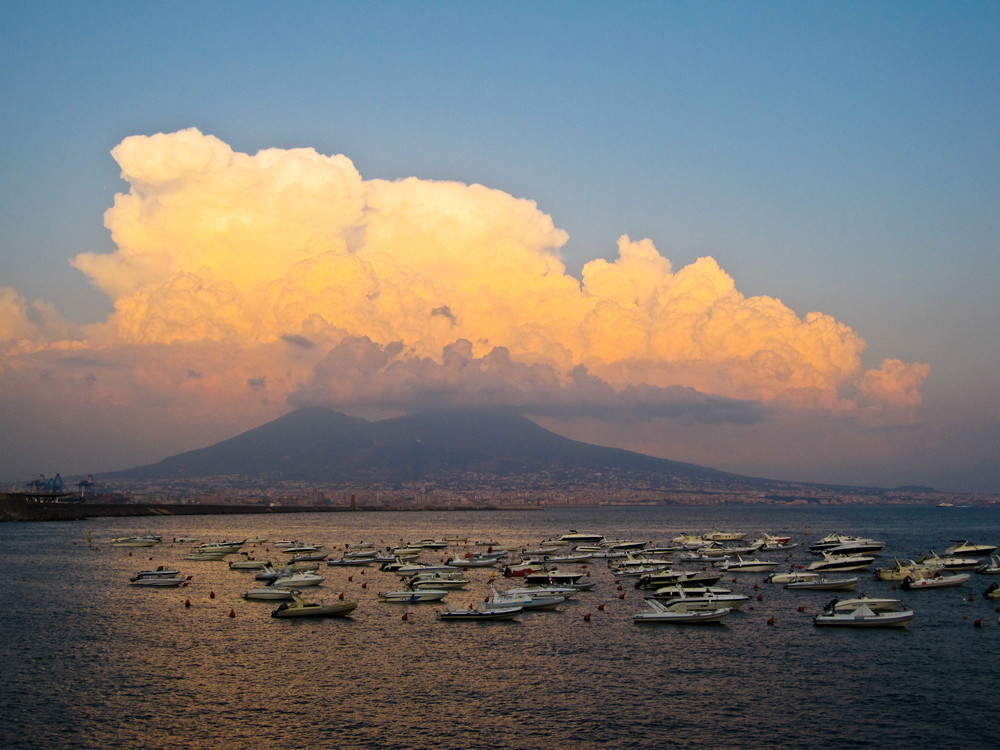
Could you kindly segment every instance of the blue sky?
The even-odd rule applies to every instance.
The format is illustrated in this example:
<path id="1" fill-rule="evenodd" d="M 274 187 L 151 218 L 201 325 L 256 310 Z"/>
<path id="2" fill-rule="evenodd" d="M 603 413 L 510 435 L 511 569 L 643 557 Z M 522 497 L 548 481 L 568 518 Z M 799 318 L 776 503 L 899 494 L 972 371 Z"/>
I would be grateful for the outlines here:
<path id="1" fill-rule="evenodd" d="M 117 193 L 129 190 L 109 152 L 127 136 L 196 128 L 249 155 L 266 148 L 309 147 L 350 158 L 364 178 L 446 180 L 481 184 L 533 202 L 570 236 L 561 251 L 568 272 L 578 276 L 588 260 L 614 257 L 619 235 L 650 239 L 676 269 L 710 254 L 744 294 L 776 297 L 801 316 L 818 310 L 853 328 L 868 343 L 863 365 L 875 368 L 885 357 L 930 364 L 920 415 L 904 429 L 937 435 L 920 461 L 910 445 L 892 469 L 834 465 L 793 478 L 889 483 L 935 459 L 934 446 L 951 446 L 932 468 L 943 474 L 998 458 L 982 441 L 1000 435 L 997 303 L 1000 176 L 1000 5 L 987 2 L 895 2 L 539 3 L 174 3 L 7 4 L 0 12 L 0 90 L 5 101 L 0 158 L 0 284 L 51 304 L 77 323 L 97 323 L 111 314 L 111 301 L 68 261 L 79 253 L 115 251 L 102 217 Z M 781 470 L 777 459 L 757 472 L 738 460 L 722 468 L 760 474 Z"/>

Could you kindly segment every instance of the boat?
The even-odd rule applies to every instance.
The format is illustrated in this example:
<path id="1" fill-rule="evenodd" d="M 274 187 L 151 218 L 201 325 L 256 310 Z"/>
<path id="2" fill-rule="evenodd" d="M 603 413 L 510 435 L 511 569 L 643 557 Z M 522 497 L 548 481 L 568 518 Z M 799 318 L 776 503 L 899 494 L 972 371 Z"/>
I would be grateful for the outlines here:
<path id="1" fill-rule="evenodd" d="M 662 602 L 685 602 L 690 609 L 712 609 L 727 608 L 731 610 L 738 610 L 750 599 L 746 596 L 734 593 L 727 589 L 711 587 L 700 589 L 692 589 L 679 586 L 673 586 L 657 590 L 649 599 L 655 599 Z"/>
<path id="2" fill-rule="evenodd" d="M 438 589 L 423 588 L 415 590 L 396 590 L 381 592 L 377 595 L 380 601 L 399 603 L 411 603 L 434 602 L 442 600 L 449 592 L 446 590 Z"/>
<path id="3" fill-rule="evenodd" d="M 740 555 L 732 558 L 727 559 L 721 563 L 715 565 L 726 572 L 772 572 L 777 566 L 779 562 L 764 561 L 757 558 L 744 559 Z"/>
<path id="4" fill-rule="evenodd" d="M 975 572 L 986 575 L 1000 575 L 1000 555 L 991 555 L 989 561 L 982 564 L 975 569 Z"/>
<path id="5" fill-rule="evenodd" d="M 195 561 L 222 561 L 229 552 L 223 551 L 198 551 L 196 550 L 184 556 L 184 560 Z"/>
<path id="6" fill-rule="evenodd" d="M 943 571 L 960 571 L 973 570 L 981 564 L 980 558 L 947 556 L 940 556 L 932 550 L 930 555 L 919 558 L 917 562 L 923 565 L 936 568 Z"/>
<path id="7" fill-rule="evenodd" d="M 241 552 L 244 558 L 243 560 L 231 561 L 228 564 L 229 568 L 235 570 L 261 570 L 268 561 L 257 560 L 252 557 L 246 552 Z"/>
<path id="8" fill-rule="evenodd" d="M 721 580 L 722 574 L 718 572 L 702 572 L 678 570 L 669 570 L 642 575 L 635 584 L 636 588 L 657 589 L 674 584 L 689 587 L 713 586 Z"/>
<path id="9" fill-rule="evenodd" d="M 178 571 L 155 570 L 153 571 L 141 571 L 129 581 L 130 585 L 144 587 L 175 587 L 186 585 L 187 579 L 180 577 Z"/>
<path id="10" fill-rule="evenodd" d="M 906 578 L 902 581 L 901 585 L 904 590 L 918 590 L 936 588 L 943 588 L 954 587 L 963 585 L 970 580 L 971 576 L 969 573 L 959 573 L 951 574 L 944 573 L 930 577 Z"/>
<path id="11" fill-rule="evenodd" d="M 277 578 L 271 585 L 279 587 L 294 589 L 305 587 L 320 585 L 325 579 L 321 576 L 311 571 L 301 571 Z"/>
<path id="12" fill-rule="evenodd" d="M 983 595 L 988 598 L 996 599 L 1000 599 L 1000 586 L 997 582 L 993 582 L 984 590 Z"/>
<path id="13" fill-rule="evenodd" d="M 870 566 L 876 558 L 869 555 L 837 555 L 826 552 L 822 552 L 822 559 L 810 563 L 806 570 L 811 571 L 846 571 L 859 570 Z"/>
<path id="14" fill-rule="evenodd" d="M 420 574 L 409 579 L 407 586 L 412 589 L 419 589 L 426 588 L 452 590 L 463 589 L 468 585 L 469 580 L 461 577 L 461 575 L 456 576 L 438 573 L 428 573 L 426 574 Z"/>
<path id="15" fill-rule="evenodd" d="M 268 586 L 249 590 L 243 594 L 243 598 L 249 600 L 293 600 L 293 590 L 278 587 Z"/>
<path id="16" fill-rule="evenodd" d="M 157 577 L 170 578 L 179 576 L 180 572 L 175 569 L 169 569 L 161 565 L 154 569 L 150 569 L 139 571 L 134 579 L 142 577 L 148 577 L 152 578 Z"/>
<path id="17" fill-rule="evenodd" d="M 318 552 L 323 546 L 322 544 L 310 544 L 301 543 L 282 548 L 282 552 L 287 554 L 298 555 L 309 554 Z"/>
<path id="18" fill-rule="evenodd" d="M 818 614 L 814 616 L 814 625 L 820 626 L 865 627 L 869 628 L 888 627 L 906 627 L 915 615 L 914 610 L 875 612 L 868 605 L 863 604 L 850 612 L 831 611 Z"/>
<path id="19" fill-rule="evenodd" d="M 866 606 L 874 612 L 895 611 L 899 609 L 901 603 L 899 599 L 887 598 L 880 598 L 870 597 L 863 594 L 857 598 L 844 600 L 834 599 L 825 606 L 823 610 L 830 610 L 830 612 L 849 612 L 853 611 L 861 606 Z"/>
<path id="20" fill-rule="evenodd" d="M 786 583 L 784 588 L 791 590 L 851 590 L 855 588 L 858 582 L 858 576 L 851 576 L 843 578 L 832 578 L 822 577 L 814 580 L 794 581 Z"/>
<path id="21" fill-rule="evenodd" d="M 525 610 L 534 609 L 553 609 L 566 601 L 566 597 L 558 594 L 542 593 L 536 594 L 512 590 L 501 592 L 491 586 L 491 594 L 486 603 L 490 607 L 498 607 L 502 608 L 514 606 L 518 606 Z"/>
<path id="22" fill-rule="evenodd" d="M 501 556 L 490 555 L 471 555 L 467 557 L 455 557 L 448 560 L 446 564 L 452 567 L 459 568 L 476 568 L 495 567 Z"/>
<path id="23" fill-rule="evenodd" d="M 559 537 L 559 541 L 569 544 L 574 543 L 584 544 L 593 543 L 601 543 L 605 538 L 603 534 L 586 533 L 582 533 L 576 530 L 571 529 L 568 533 L 564 534 Z"/>
<path id="24" fill-rule="evenodd" d="M 367 567 L 375 563 L 375 556 L 349 556 L 345 554 L 344 557 L 337 559 L 326 559 L 325 561 L 328 566 Z"/>
<path id="25" fill-rule="evenodd" d="M 321 601 L 315 602 L 308 602 L 297 593 L 293 592 L 293 598 L 292 603 L 283 603 L 270 614 L 274 618 L 318 617 L 345 616 L 358 607 L 357 601 L 343 600 L 327 605 Z"/>
<path id="26" fill-rule="evenodd" d="M 875 570 L 874 577 L 879 580 L 890 581 L 903 581 L 906 577 L 931 576 L 938 574 L 941 569 L 928 565 L 924 565 L 912 560 L 906 560 L 894 559 L 892 566 L 879 568 Z"/>
<path id="27" fill-rule="evenodd" d="M 979 558 L 991 555 L 997 550 L 997 545 L 981 544 L 977 544 L 964 540 L 953 540 L 953 546 L 945 550 L 945 555 L 953 557 L 975 557 Z"/>
<path id="28" fill-rule="evenodd" d="M 691 609 L 684 600 L 671 603 L 665 603 L 655 599 L 646 599 L 647 610 L 634 615 L 633 620 L 637 623 L 709 624 L 714 623 L 721 623 L 731 612 L 730 608 L 701 609 Z"/>
<path id="29" fill-rule="evenodd" d="M 713 529 L 713 531 L 703 535 L 703 538 L 709 541 L 723 542 L 726 541 L 740 541 L 744 540 L 746 536 L 746 532 L 735 532 L 721 531 L 717 529 Z"/>
<path id="30" fill-rule="evenodd" d="M 141 536 L 135 537 L 120 537 L 112 539 L 110 543 L 112 547 L 124 547 L 128 548 L 137 547 L 152 547 L 159 543 L 158 539 L 151 537 Z"/>
<path id="31" fill-rule="evenodd" d="M 793 571 L 783 573 L 773 573 L 764 580 L 768 583 L 781 584 L 815 581 L 819 578 L 819 573 L 803 571 Z"/>
<path id="32" fill-rule="evenodd" d="M 449 607 L 438 612 L 439 619 L 452 621 L 465 620 L 514 620 L 522 611 L 521 606 L 514 606 L 491 608 L 484 601 L 473 607 L 465 609 Z"/>

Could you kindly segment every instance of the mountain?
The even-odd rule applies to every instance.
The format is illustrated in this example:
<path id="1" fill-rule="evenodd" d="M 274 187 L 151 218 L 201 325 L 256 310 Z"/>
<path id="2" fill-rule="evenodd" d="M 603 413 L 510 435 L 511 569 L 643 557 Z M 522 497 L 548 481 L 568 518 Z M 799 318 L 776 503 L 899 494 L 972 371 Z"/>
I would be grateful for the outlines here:
<path id="1" fill-rule="evenodd" d="M 492 410 L 462 410 L 412 414 L 397 418 L 371 422 L 323 408 L 302 408 L 264 425 L 211 446 L 173 456 L 154 464 L 102 475 L 105 480 L 174 480 L 229 476 L 255 477 L 263 481 L 298 481 L 337 484 L 367 484 L 417 482 L 445 482 L 514 479 L 525 485 L 577 482 L 597 477 L 653 484 L 662 487 L 694 484 L 721 487 L 759 481 L 715 470 L 612 448 L 600 447 L 561 437 L 514 413 Z"/>

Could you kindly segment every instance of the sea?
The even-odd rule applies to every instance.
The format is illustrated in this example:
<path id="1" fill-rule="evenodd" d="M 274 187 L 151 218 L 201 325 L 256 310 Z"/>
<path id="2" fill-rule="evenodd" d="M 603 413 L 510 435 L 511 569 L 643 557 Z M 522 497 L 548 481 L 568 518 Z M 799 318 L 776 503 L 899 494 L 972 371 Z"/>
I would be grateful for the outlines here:
<path id="1" fill-rule="evenodd" d="M 443 604 L 380 604 L 377 592 L 399 587 L 397 575 L 372 568 L 320 567 L 325 583 L 308 591 L 308 599 L 354 599 L 360 604 L 348 618 L 284 620 L 269 616 L 277 603 L 243 600 L 243 592 L 258 585 L 251 572 L 230 570 L 225 562 L 186 561 L 191 544 L 171 540 L 268 539 L 244 549 L 260 559 L 284 560 L 274 541 L 290 538 L 320 545 L 335 558 L 346 545 L 370 540 L 381 548 L 428 538 L 465 537 L 469 542 L 423 553 L 424 562 L 482 549 L 477 542 L 533 548 L 572 529 L 666 545 L 675 535 L 723 530 L 790 535 L 800 546 L 791 552 L 763 555 L 786 570 L 813 560 L 806 547 L 829 533 L 860 534 L 887 542 L 875 567 L 947 548 L 956 538 L 1000 544 L 1000 508 L 875 506 L 592 507 L 504 511 L 376 512 L 103 518 L 74 522 L 0 524 L 0 565 L 7 575 L 0 613 L 0 748 L 53 748 L 281 748 L 667 748 L 996 747 L 1000 652 L 999 601 L 981 596 L 991 578 L 977 573 L 963 587 L 906 593 L 862 570 L 858 593 L 896 597 L 917 614 L 907 629 L 868 630 L 817 628 L 812 618 L 835 593 L 791 591 L 765 581 L 765 573 L 745 573 L 719 583 L 751 599 L 721 625 L 637 625 L 631 617 L 646 607 L 633 578 L 615 576 L 603 559 L 588 563 L 585 575 L 597 585 L 553 611 L 526 612 L 511 622 L 447 622 L 436 616 Z M 191 581 L 184 588 L 146 589 L 129 586 L 129 577 L 155 565 L 175 566 Z M 494 570 L 476 569 L 467 590 L 451 592 L 444 602 L 466 607 L 487 596 Z M 153 532 L 164 538 L 153 548 L 115 548 L 111 538 Z M 521 580 L 500 577 L 494 582 L 500 589 Z"/>

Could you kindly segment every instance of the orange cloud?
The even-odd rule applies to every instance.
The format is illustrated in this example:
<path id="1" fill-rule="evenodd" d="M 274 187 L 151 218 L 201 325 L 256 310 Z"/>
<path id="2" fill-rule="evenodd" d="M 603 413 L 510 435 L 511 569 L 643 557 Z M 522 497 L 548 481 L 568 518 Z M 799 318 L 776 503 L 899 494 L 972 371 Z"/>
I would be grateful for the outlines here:
<path id="1" fill-rule="evenodd" d="M 118 250 L 109 254 L 82 253 L 71 262 L 115 303 L 109 320 L 80 333 L 32 320 L 30 305 L 13 290 L 0 290 L 0 336 L 9 358 L 27 349 L 90 349 L 117 362 L 95 376 L 102 398 L 146 404 L 153 394 L 197 409 L 279 408 L 291 396 L 297 401 L 412 405 L 417 398 L 490 397 L 516 404 L 571 403 L 676 405 L 679 392 L 737 403 L 767 403 L 839 413 L 863 407 L 905 411 L 918 404 L 929 366 L 889 360 L 867 373 L 860 366 L 865 343 L 855 330 L 820 312 L 800 317 L 776 298 L 740 294 L 733 279 L 709 256 L 676 271 L 650 240 L 619 239 L 616 259 L 590 261 L 579 280 L 567 274 L 558 252 L 568 238 L 536 204 L 487 187 L 413 178 L 398 181 L 364 180 L 346 156 L 324 156 L 311 149 L 269 149 L 251 155 L 235 152 L 219 139 L 190 128 L 176 133 L 129 137 L 111 152 L 131 186 L 104 215 Z"/>

